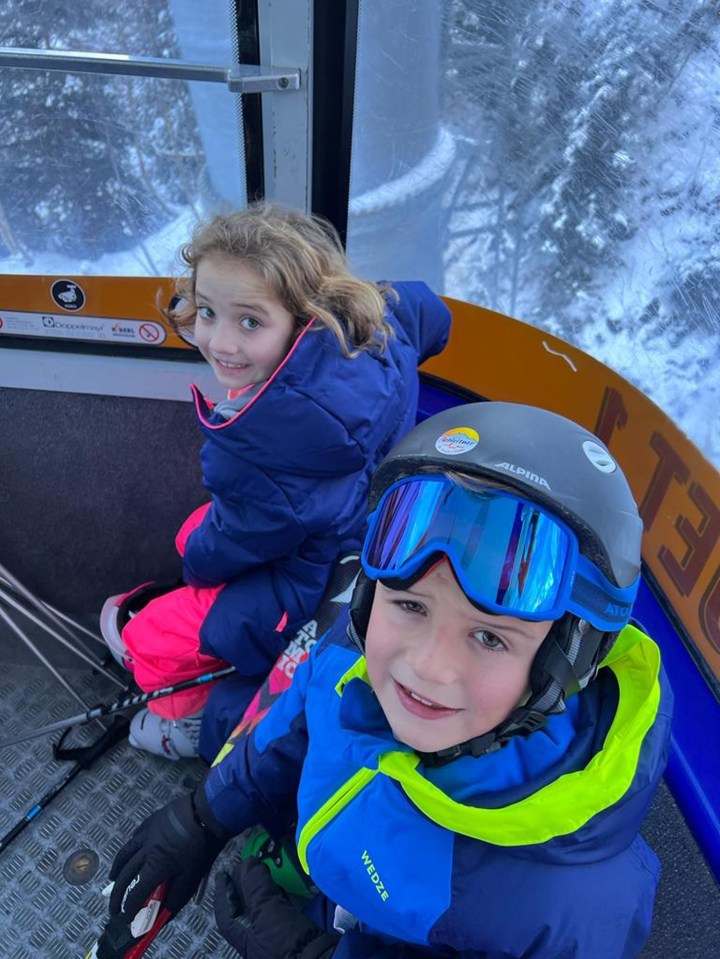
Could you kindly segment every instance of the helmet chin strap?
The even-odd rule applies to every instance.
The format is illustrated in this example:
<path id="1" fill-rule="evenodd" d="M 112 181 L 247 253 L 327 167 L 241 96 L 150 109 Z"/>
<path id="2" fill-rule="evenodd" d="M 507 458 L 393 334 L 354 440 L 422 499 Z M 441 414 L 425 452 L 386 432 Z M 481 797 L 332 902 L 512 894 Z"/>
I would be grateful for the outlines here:
<path id="1" fill-rule="evenodd" d="M 606 634 L 570 613 L 555 621 L 537 653 L 532 665 L 530 677 L 531 694 L 527 702 L 515 708 L 503 722 L 484 734 L 443 750 L 430 753 L 418 753 L 426 765 L 439 766 L 465 755 L 477 757 L 499 749 L 515 736 L 529 734 L 544 726 L 550 715 L 562 712 L 565 708 L 565 700 L 585 687 L 597 673 L 598 656 Z"/>
<path id="2" fill-rule="evenodd" d="M 440 766 L 466 755 L 478 757 L 501 748 L 514 736 L 528 734 L 542 727 L 550 716 L 565 710 L 565 699 L 583 689 L 596 675 L 599 661 L 614 641 L 616 634 L 607 634 L 569 612 L 554 622 L 536 654 L 530 673 L 530 695 L 527 701 L 515 708 L 505 720 L 489 731 L 455 746 L 429 753 L 417 752 L 425 765 Z M 361 652 L 365 655 L 365 639 L 375 592 L 376 582 L 360 572 L 349 609 L 348 635 Z"/>
<path id="3" fill-rule="evenodd" d="M 358 575 L 349 606 L 349 614 L 348 635 L 364 656 L 365 653 L 365 640 L 377 582 L 368 578 L 362 568 Z"/>

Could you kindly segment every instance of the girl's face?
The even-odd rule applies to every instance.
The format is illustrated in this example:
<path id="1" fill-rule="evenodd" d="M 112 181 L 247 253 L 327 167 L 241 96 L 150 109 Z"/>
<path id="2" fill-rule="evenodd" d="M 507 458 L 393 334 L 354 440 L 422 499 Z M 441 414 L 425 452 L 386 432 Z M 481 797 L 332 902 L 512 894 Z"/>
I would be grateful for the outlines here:
<path id="1" fill-rule="evenodd" d="M 407 590 L 396 591 L 377 584 L 366 636 L 366 656 L 369 678 L 396 739 L 422 752 L 432 752 L 450 747 L 486 733 L 502 721 L 527 697 L 531 664 L 552 623 L 528 621 L 481 612 L 470 603 L 461 590 L 446 560 Z"/>
<path id="2" fill-rule="evenodd" d="M 296 327 L 295 319 L 269 289 L 260 274 L 240 260 L 212 253 L 202 258 L 197 265 L 195 291 L 197 310 L 194 328 L 194 334 L 199 350 L 211 366 L 219 382 L 229 389 L 237 390 L 268 379 L 286 356 L 294 338 Z"/>

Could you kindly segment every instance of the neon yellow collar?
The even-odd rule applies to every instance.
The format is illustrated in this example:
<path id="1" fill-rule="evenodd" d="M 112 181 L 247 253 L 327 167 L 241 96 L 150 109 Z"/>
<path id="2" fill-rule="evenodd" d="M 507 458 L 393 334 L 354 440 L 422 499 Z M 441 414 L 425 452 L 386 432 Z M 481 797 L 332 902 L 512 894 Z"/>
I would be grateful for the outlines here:
<path id="1" fill-rule="evenodd" d="M 501 808 L 472 807 L 454 801 L 415 770 L 421 760 L 414 752 L 391 751 L 380 756 L 377 771 L 397 781 L 413 804 L 437 824 L 461 834 L 503 846 L 510 846 L 542 843 L 556 836 L 573 833 L 586 824 L 593 816 L 615 804 L 631 786 L 635 775 L 642 742 L 655 720 L 660 699 L 659 673 L 660 655 L 657 645 L 635 627 L 626 626 L 602 666 L 613 670 L 619 687 L 617 711 L 602 748 L 582 770 L 566 774 L 518 802 Z M 358 678 L 368 682 L 366 661 L 362 656 L 344 675 L 335 688 L 340 694 L 351 678 Z"/>

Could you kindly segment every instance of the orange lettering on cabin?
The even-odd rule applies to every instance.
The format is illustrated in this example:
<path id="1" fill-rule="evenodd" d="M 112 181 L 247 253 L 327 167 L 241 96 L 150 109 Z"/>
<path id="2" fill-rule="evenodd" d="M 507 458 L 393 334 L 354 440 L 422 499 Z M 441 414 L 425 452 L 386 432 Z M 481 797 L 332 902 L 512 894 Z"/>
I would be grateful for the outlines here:
<path id="1" fill-rule="evenodd" d="M 662 571 L 668 578 L 665 594 L 681 614 L 685 610 L 684 625 L 702 653 L 704 641 L 708 644 L 704 657 L 720 652 L 720 567 L 709 576 L 720 536 L 720 504 L 706 483 L 699 482 L 689 464 L 661 431 L 655 429 L 644 442 L 657 455 L 657 463 L 642 496 L 640 511 L 647 533 L 654 523 L 656 527 L 645 541 L 645 551 L 652 543 L 654 556 L 646 555 L 651 570 L 656 573 Z M 608 446 L 616 433 L 636 426 L 628 410 L 627 397 L 617 389 L 605 387 L 594 431 Z M 678 545 L 669 541 L 670 522 L 679 540 Z M 716 667 L 710 667 L 719 676 Z"/>
<path id="2" fill-rule="evenodd" d="M 628 421 L 628 413 L 622 397 L 619 391 L 613 388 L 606 388 L 594 432 L 608 447 L 613 433 L 616 427 L 621 429 L 625 427 Z"/>
<path id="3" fill-rule="evenodd" d="M 690 476 L 690 470 L 675 450 L 659 432 L 653 432 L 649 444 L 659 457 L 657 466 L 648 486 L 642 503 L 640 507 L 640 514 L 647 530 L 651 527 L 656 517 L 663 499 L 673 479 L 677 479 L 681 484 L 685 484 Z"/>

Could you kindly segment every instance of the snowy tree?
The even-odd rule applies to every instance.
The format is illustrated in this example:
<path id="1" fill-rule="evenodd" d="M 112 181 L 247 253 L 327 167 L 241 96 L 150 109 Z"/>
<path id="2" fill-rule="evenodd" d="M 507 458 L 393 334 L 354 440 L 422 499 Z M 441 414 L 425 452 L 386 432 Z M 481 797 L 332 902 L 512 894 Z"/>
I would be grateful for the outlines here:
<path id="1" fill-rule="evenodd" d="M 187 92 L 183 83 L 29 69 L 0 71 L 0 128 L 3 146 L 0 155 L 0 175 L 6 187 L 2 201 L 5 228 L 0 231 L 0 243 L 11 248 L 42 250 L 53 246 L 72 251 L 79 259 L 130 246 L 174 216 L 179 206 L 194 202 L 204 165 Z M 113 9 L 97 0 L 81 4 L 1 0 L 2 44 L 30 48 L 132 53 L 137 55 L 177 57 L 172 23 L 163 0 Z"/>
<path id="2" fill-rule="evenodd" d="M 671 129 L 666 103 L 690 59 L 713 44 L 713 29 L 717 29 L 717 8 L 714 2 L 696 3 L 690 16 L 673 16 L 666 6 L 614 0 L 601 11 L 589 4 L 577 19 L 577 44 L 571 53 L 577 82 L 573 87 L 573 102 L 566 105 L 561 118 L 565 142 L 560 170 L 554 180 L 539 229 L 545 238 L 545 251 L 550 254 L 540 309 L 556 314 L 568 308 L 577 297 L 592 299 L 595 285 L 605 279 L 601 268 L 616 268 L 622 259 L 624 245 L 642 225 L 635 216 L 628 216 L 629 207 L 636 211 L 663 186 L 656 182 L 647 190 L 659 118 L 664 130 Z M 680 103 L 671 113 L 671 124 L 683 114 Z"/>
<path id="3" fill-rule="evenodd" d="M 524 313 L 538 300 L 532 284 L 543 263 L 542 204 L 549 199 L 567 142 L 566 115 L 570 110 L 577 80 L 574 63 L 567 50 L 575 45 L 571 25 L 575 7 L 547 0 L 530 4 L 523 0 L 477 2 L 473 0 L 457 0 L 448 24 L 447 59 L 450 65 L 446 86 L 448 109 L 469 146 L 464 174 L 458 184 L 454 200 L 463 192 L 474 197 L 468 206 L 458 204 L 470 214 L 456 221 L 453 232 L 462 231 L 476 247 L 475 296 L 486 305 L 513 314 Z M 456 245 L 449 252 L 450 260 L 458 254 Z"/>
<path id="4" fill-rule="evenodd" d="M 720 122 L 720 29 L 716 0 L 666 0 L 661 4 L 636 0 L 482 0 L 454 0 L 447 16 L 446 112 L 465 151 L 462 171 L 448 194 L 450 233 L 447 246 L 447 291 L 537 324 L 589 352 L 624 375 L 664 408 L 713 460 L 720 463 L 720 427 L 708 412 L 720 399 L 720 174 L 716 147 Z"/>

